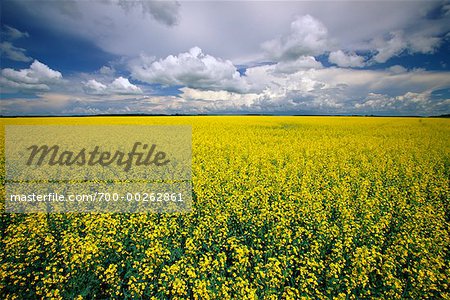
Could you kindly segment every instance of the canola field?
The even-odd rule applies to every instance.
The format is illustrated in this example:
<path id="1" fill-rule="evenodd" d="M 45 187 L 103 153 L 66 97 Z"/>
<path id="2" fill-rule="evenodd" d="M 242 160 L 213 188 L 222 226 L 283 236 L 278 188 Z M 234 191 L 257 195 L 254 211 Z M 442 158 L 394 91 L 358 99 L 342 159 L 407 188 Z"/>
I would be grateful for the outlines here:
<path id="1" fill-rule="evenodd" d="M 450 191 L 450 119 L 336 117 L 210 117 L 111 117 L 2 119 L 2 124 L 86 124 L 90 125 L 111 124 L 192 124 L 193 209 L 188 214 L 42 214 L 1 214 L 0 299 L 326 299 L 449 299 Z M 2 125 L 1 198 L 5 198 L 4 179 L 4 129 Z"/>

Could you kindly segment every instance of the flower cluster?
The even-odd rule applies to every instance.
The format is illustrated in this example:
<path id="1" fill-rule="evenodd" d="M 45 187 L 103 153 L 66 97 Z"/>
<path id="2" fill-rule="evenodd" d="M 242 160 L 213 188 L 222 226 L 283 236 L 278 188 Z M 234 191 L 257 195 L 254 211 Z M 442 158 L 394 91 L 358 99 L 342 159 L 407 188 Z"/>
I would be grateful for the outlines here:
<path id="1" fill-rule="evenodd" d="M 428 299 L 449 298 L 449 227 L 450 121 L 444 119 L 324 117 L 137 117 L 133 118 L 107 118 L 3 119 L 4 124 L 136 124 L 193 124 L 193 208 L 189 213 L 79 214 L 2 214 L 0 221 L 1 237 L 0 295 L 1 299 L 26 299 L 30 298 L 73 299 L 111 298 L 116 299 Z M 4 177 L 0 194 L 4 200 Z M 4 172 L 4 154 L 0 166 Z"/>

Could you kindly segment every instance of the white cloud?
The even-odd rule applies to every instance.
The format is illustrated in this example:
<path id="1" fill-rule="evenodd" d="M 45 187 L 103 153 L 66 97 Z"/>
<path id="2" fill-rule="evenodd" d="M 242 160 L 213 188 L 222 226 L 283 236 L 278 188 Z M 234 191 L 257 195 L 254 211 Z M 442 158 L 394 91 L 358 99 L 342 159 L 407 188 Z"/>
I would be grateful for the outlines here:
<path id="1" fill-rule="evenodd" d="M 83 83 L 83 87 L 86 93 L 94 95 L 109 95 L 114 94 L 125 95 L 129 95 L 142 94 L 143 92 L 139 87 L 129 82 L 127 78 L 122 77 L 118 77 L 110 84 L 106 85 L 93 79 L 87 81 Z"/>
<path id="2" fill-rule="evenodd" d="M 262 46 L 270 58 L 277 60 L 295 60 L 302 56 L 317 55 L 321 54 L 326 51 L 328 45 L 327 36 L 327 28 L 317 19 L 309 15 L 306 15 L 301 17 L 297 17 L 296 20 L 291 23 L 290 34 L 282 37 L 265 42 Z"/>
<path id="3" fill-rule="evenodd" d="M 353 53 L 347 54 L 342 51 L 343 50 L 340 50 L 332 52 L 329 55 L 329 61 L 332 63 L 337 65 L 341 67 L 363 67 L 365 64 L 365 58 L 361 56 L 357 55 Z"/>
<path id="4" fill-rule="evenodd" d="M 421 34 L 417 34 L 411 36 L 408 42 L 409 44 L 409 48 L 408 50 L 412 53 L 418 53 L 431 54 L 435 52 L 440 45 L 442 41 L 443 40 L 439 37 L 433 36 L 426 36 Z"/>
<path id="5" fill-rule="evenodd" d="M 448 72 L 429 72 L 422 70 L 408 70 L 401 66 L 395 66 L 385 70 L 348 69 L 369 64 L 382 63 L 398 55 L 416 53 L 433 53 L 439 46 L 450 25 L 447 19 L 430 14 L 442 5 L 436 1 L 420 2 L 332 2 L 328 3 L 296 1 L 282 3 L 277 1 L 261 2 L 188 2 L 165 4 L 161 2 L 130 2 L 118 0 L 106 0 L 110 5 L 105 5 L 105 1 L 89 1 L 71 2 L 70 6 L 79 9 L 80 15 L 69 13 L 69 5 L 56 9 L 57 4 L 13 3 L 34 23 L 41 23 L 43 28 L 91 42 L 104 51 L 123 57 L 122 62 L 110 63 L 121 75 L 127 60 L 131 78 L 144 82 L 183 86 L 180 96 L 140 97 L 141 102 L 127 95 L 144 94 L 148 85 L 135 86 L 126 78 L 116 78 L 111 68 L 104 67 L 89 74 L 79 74 L 72 86 L 74 91 L 87 98 L 85 107 L 86 111 L 102 110 L 108 99 L 121 99 L 125 108 L 144 110 L 148 108 L 188 111 L 252 110 L 256 111 L 313 110 L 324 112 L 352 110 L 365 99 L 369 101 L 377 95 L 385 101 L 406 95 L 421 94 L 450 86 Z M 22 74 L 31 68 L 12 72 L 2 72 L 1 85 L 23 90 L 45 90 L 53 87 L 41 79 L 33 82 Z M 328 60 L 340 67 L 325 67 L 313 56 L 329 54 Z M 247 68 L 246 74 L 241 76 L 238 71 L 236 57 Z M 185 52 L 191 45 L 199 45 L 204 51 L 197 47 Z M 148 56 L 135 59 L 139 54 L 145 52 Z M 97 107 L 91 106 L 90 99 L 95 99 Z M 367 58 L 355 55 L 362 51 Z M 82 86 L 89 95 L 82 94 Z M 108 106 L 112 110 L 124 109 Z M 24 49 L 16 48 L 24 55 Z M 267 59 L 274 63 L 268 66 Z M 442 15 L 448 9 L 442 8 Z M 384 15 L 381 23 L 379 15 Z"/>
<path id="6" fill-rule="evenodd" d="M 95 80 L 96 79 L 91 79 L 83 84 L 84 90 L 85 88 L 86 93 L 91 94 L 105 94 L 107 87 L 107 86 Z"/>
<path id="7" fill-rule="evenodd" d="M 259 81 L 261 91 L 248 93 L 237 93 L 224 90 L 207 90 L 183 87 L 179 96 L 128 95 L 108 94 L 104 91 L 97 94 L 50 97 L 48 93 L 39 94 L 37 99 L 11 99 L 0 102 L 1 109 L 8 114 L 19 114 L 23 112 L 35 113 L 40 110 L 51 114 L 70 113 L 169 113 L 225 113 L 229 112 L 246 113 L 269 113 L 350 114 L 418 115 L 434 115 L 448 112 L 450 105 L 450 99 L 437 99 L 432 96 L 433 91 L 448 88 L 450 84 L 450 76 L 448 72 L 434 72 L 415 70 L 411 71 L 401 70 L 365 70 L 337 68 L 309 69 L 290 74 L 279 74 L 274 72 L 276 65 L 266 65 L 248 69 L 248 81 L 256 85 Z M 108 90 L 112 84 L 90 81 L 91 87 L 101 90 Z"/>
<path id="8" fill-rule="evenodd" d="M 24 37 L 29 37 L 29 34 L 26 32 L 22 32 L 17 29 L 7 25 L 4 25 L 1 32 L 3 40 L 10 40 L 8 41 L 4 41 L 0 43 L 0 53 L 5 56 L 9 59 L 14 61 L 27 62 L 31 61 L 33 59 L 25 54 L 26 49 L 14 46 L 11 41 L 12 40 L 15 40 Z"/>
<path id="9" fill-rule="evenodd" d="M 437 36 L 440 32 L 420 32 L 406 34 L 402 29 L 398 31 L 390 32 L 387 38 L 379 37 L 374 38 L 371 43 L 376 53 L 372 59 L 374 62 L 381 63 L 388 61 L 392 57 L 400 55 L 406 51 L 411 54 L 417 53 L 430 54 L 437 50 L 441 43 L 442 38 Z"/>
<path id="10" fill-rule="evenodd" d="M 179 96 L 186 100 L 192 100 L 215 101 L 230 101 L 245 102 L 250 104 L 261 96 L 254 93 L 241 94 L 222 90 L 223 91 L 208 91 L 189 88 L 185 88 L 180 89 L 183 93 Z"/>
<path id="11" fill-rule="evenodd" d="M 32 58 L 25 55 L 26 50 L 22 48 L 16 47 L 9 42 L 4 42 L 0 43 L 0 51 L 8 58 L 15 61 L 26 62 L 28 62 L 32 60 Z"/>
<path id="12" fill-rule="evenodd" d="M 29 69 L 22 69 L 17 71 L 13 69 L 9 68 L 2 69 L 1 72 L 0 85 L 7 89 L 11 89 L 19 91 L 24 90 L 24 91 L 31 90 L 37 91 L 41 90 L 43 91 L 50 90 L 50 86 L 55 85 L 62 83 L 62 74 L 59 72 L 51 69 L 46 65 L 42 63 L 37 60 L 34 60 Z"/>
<path id="13" fill-rule="evenodd" d="M 108 76 L 114 75 L 115 71 L 114 68 L 107 66 L 103 66 L 99 69 L 99 73 L 103 75 Z"/>
<path id="14" fill-rule="evenodd" d="M 427 91 L 420 93 L 416 93 L 408 92 L 402 95 L 396 96 L 390 96 L 385 94 L 369 93 L 363 101 L 355 104 L 355 108 L 359 110 L 364 110 L 367 112 L 373 112 L 380 113 L 386 111 L 403 115 L 409 113 L 418 115 L 422 115 L 432 113 L 434 106 L 442 104 L 442 102 L 432 103 L 431 100 L 431 92 Z"/>
<path id="15" fill-rule="evenodd" d="M 215 90 L 222 89 L 232 91 L 237 91 L 245 89 L 245 84 L 236 68 L 231 61 L 218 58 L 203 53 L 199 47 L 194 47 L 187 52 L 181 53 L 177 56 L 170 55 L 166 58 L 151 62 L 151 63 L 143 61 L 139 64 L 130 65 L 133 78 L 148 83 L 157 83 L 165 85 L 180 85 L 195 88 Z"/>
<path id="16" fill-rule="evenodd" d="M 2 35 L 3 33 L 6 37 L 7 38 L 11 40 L 18 39 L 24 37 L 29 37 L 29 35 L 27 32 L 23 32 L 13 27 L 6 25 L 3 26 Z"/>
<path id="17" fill-rule="evenodd" d="M 372 59 L 376 62 L 380 63 L 384 63 L 392 57 L 398 55 L 403 51 L 404 51 L 407 46 L 406 42 L 403 38 L 403 33 L 399 31 L 397 32 L 392 32 L 387 40 L 381 38 L 377 38 L 372 41 L 372 43 L 376 49 L 377 53 Z"/>
<path id="18" fill-rule="evenodd" d="M 279 73 L 283 73 L 290 74 L 295 73 L 301 70 L 308 69 L 319 69 L 323 67 L 323 65 L 312 56 L 302 56 L 297 59 L 293 61 L 281 61 L 277 63 L 275 67 L 275 71 Z"/>
<path id="19" fill-rule="evenodd" d="M 202 106 L 202 112 L 224 112 L 228 110 L 256 112 L 278 112 L 295 111 L 303 113 L 362 113 L 373 110 L 376 106 L 380 113 L 402 114 L 402 110 L 409 114 L 433 114 L 440 104 L 440 111 L 445 108 L 442 101 L 429 102 L 431 91 L 450 87 L 450 76 L 448 72 L 434 72 L 419 70 L 408 71 L 400 65 L 386 70 L 365 70 L 341 68 L 304 69 L 292 74 L 280 74 L 276 72 L 276 65 L 267 65 L 249 68 L 246 73 L 251 89 L 258 92 L 237 94 L 224 91 L 206 91 L 191 89 L 182 89 L 183 93 L 179 96 L 188 101 L 194 101 L 191 105 Z M 376 97 L 372 95 L 385 95 L 382 97 Z M 428 107 L 425 113 L 424 106 Z"/>
<path id="20" fill-rule="evenodd" d="M 142 90 L 140 88 L 135 85 L 130 83 L 128 79 L 123 77 L 118 77 L 109 86 L 113 93 L 122 94 L 142 94 Z"/>
<path id="21" fill-rule="evenodd" d="M 395 74 L 399 74 L 407 72 L 408 70 L 404 67 L 400 65 L 396 65 L 389 67 L 388 70 L 393 73 Z"/>

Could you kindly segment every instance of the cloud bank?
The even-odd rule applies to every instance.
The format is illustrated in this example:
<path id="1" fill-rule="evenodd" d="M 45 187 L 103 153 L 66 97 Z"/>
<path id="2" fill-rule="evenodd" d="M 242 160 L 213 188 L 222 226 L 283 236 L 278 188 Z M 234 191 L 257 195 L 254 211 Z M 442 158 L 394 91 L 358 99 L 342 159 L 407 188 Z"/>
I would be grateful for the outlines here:
<path id="1" fill-rule="evenodd" d="M 295 1 L 283 3 L 271 2 L 225 2 L 127 1 L 110 0 L 98 1 L 28 3 L 12 0 L 5 5 L 22 12 L 21 20 L 30 20 L 30 27 L 3 26 L 0 49 L 7 64 L 1 71 L 0 83 L 3 92 L 16 94 L 2 101 L 2 108 L 10 113 L 42 104 L 42 110 L 84 113 L 228 113 L 232 112 L 334 114 L 436 114 L 449 112 L 450 62 L 444 54 L 450 43 L 450 17 L 447 2 L 434 1 L 400 2 L 341 2 L 319 3 Z M 57 63 L 37 46 L 45 31 L 73 42 L 74 47 L 83 43 L 80 53 Z M 72 72 L 69 60 L 84 62 L 84 49 L 91 51 L 95 66 L 83 72 Z M 28 99 L 20 98 L 20 93 L 35 96 Z M 41 32 L 31 25 L 40 23 Z M 63 47 L 52 52 L 58 56 Z M 113 57 L 106 61 L 105 53 Z"/>

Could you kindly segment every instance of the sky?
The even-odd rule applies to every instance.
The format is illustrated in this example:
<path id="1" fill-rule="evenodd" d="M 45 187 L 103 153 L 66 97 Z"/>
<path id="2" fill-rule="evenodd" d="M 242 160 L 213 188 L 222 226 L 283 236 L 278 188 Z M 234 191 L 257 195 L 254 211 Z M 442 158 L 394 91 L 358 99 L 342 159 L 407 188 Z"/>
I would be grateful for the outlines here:
<path id="1" fill-rule="evenodd" d="M 16 115 L 162 114 L 191 114 L 372 115 L 425 116 L 450 114 L 450 1 L 199 1 L 183 1 L 65 0 L 57 1 L 3 0 L 0 4 L 1 19 L 0 36 L 0 115 Z"/>

